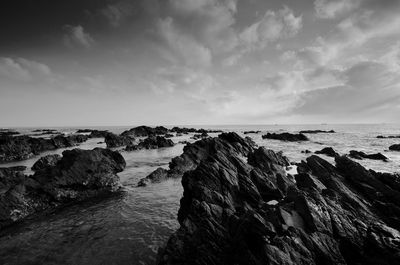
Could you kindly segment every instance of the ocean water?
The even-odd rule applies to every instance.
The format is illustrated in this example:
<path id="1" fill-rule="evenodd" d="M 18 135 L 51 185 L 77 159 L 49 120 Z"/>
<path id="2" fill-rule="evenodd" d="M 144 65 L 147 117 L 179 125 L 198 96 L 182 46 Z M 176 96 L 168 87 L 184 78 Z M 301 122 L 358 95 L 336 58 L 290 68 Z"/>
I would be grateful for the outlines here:
<path id="1" fill-rule="evenodd" d="M 166 167 L 172 158 L 182 153 L 183 144 L 178 144 L 173 147 L 154 150 L 143 150 L 131 152 L 121 152 L 127 163 L 126 169 L 119 174 L 124 190 L 121 194 L 104 199 L 94 200 L 57 210 L 45 216 L 34 217 L 0 232 L 0 264 L 154 264 L 158 249 L 178 227 L 177 213 L 183 190 L 179 179 L 173 179 L 143 187 L 137 187 L 137 182 L 158 167 Z M 307 149 L 313 152 L 329 145 L 343 155 L 352 149 L 368 153 L 380 152 L 389 158 L 389 162 L 366 160 L 357 161 L 369 168 L 380 171 L 393 172 L 400 172 L 400 152 L 389 151 L 388 147 L 393 144 L 400 143 L 400 139 L 377 139 L 376 135 L 400 135 L 400 125 L 388 124 L 377 125 L 287 125 L 249 126 L 190 126 L 237 132 L 241 134 L 248 130 L 262 130 L 261 134 L 247 134 L 259 145 L 277 151 L 282 151 L 292 162 L 298 162 L 308 156 L 300 152 Z M 266 132 L 296 132 L 309 129 L 336 130 L 335 134 L 309 134 L 310 142 L 294 143 L 262 139 L 261 135 Z M 95 147 L 106 147 L 101 138 L 89 140 L 78 147 L 84 149 L 91 149 Z M 20 165 L 29 166 L 25 173 L 30 174 L 30 168 L 39 156 L 27 160 L 0 165 L 1 167 Z M 103 127 L 95 129 L 107 129 L 118 134 L 129 127 Z M 66 133 L 74 133 L 78 128 L 53 128 Z M 175 142 L 188 140 L 189 136 L 171 138 Z M 24 134 L 38 128 L 17 128 Z M 61 153 L 65 148 L 41 154 Z M 333 163 L 333 158 L 320 155 L 324 158 Z"/>

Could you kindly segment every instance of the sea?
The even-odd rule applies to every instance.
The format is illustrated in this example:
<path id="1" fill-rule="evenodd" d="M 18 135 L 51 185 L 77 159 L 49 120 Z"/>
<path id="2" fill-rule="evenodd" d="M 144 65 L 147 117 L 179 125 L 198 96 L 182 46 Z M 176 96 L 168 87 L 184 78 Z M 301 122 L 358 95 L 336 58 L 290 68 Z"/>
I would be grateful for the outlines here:
<path id="1" fill-rule="evenodd" d="M 106 265 L 135 264 L 155 264 L 158 250 L 166 243 L 169 237 L 178 227 L 177 214 L 183 191 L 180 179 L 172 179 L 159 183 L 151 184 L 145 187 L 137 187 L 138 181 L 159 167 L 168 168 L 168 164 L 172 158 L 181 154 L 184 146 L 180 141 L 194 142 L 189 135 L 171 138 L 177 144 L 173 147 L 153 150 L 141 150 L 129 152 L 121 151 L 127 163 L 125 170 L 119 174 L 123 187 L 123 193 L 107 198 L 93 200 L 63 208 L 44 215 L 39 215 L 0 231 L 0 264 L 8 265 L 41 264 L 102 264 Z M 376 135 L 400 135 L 400 124 L 315 124 L 313 125 L 259 125 L 183 126 L 236 132 L 243 136 L 243 131 L 260 130 L 259 134 L 246 134 L 259 145 L 275 151 L 281 151 L 293 162 L 299 162 L 310 155 L 300 152 L 306 150 L 313 152 L 326 147 L 333 147 L 339 154 L 347 154 L 351 149 L 371 153 L 380 152 L 389 158 L 388 162 L 365 159 L 356 161 L 370 169 L 386 172 L 400 172 L 400 152 L 389 151 L 388 147 L 393 144 L 400 143 L 400 139 L 377 139 Z M 262 139 L 261 135 L 270 132 L 297 132 L 301 130 L 333 130 L 337 133 L 307 134 L 311 141 L 301 142 L 285 142 L 274 140 Z M 3 164 L 0 167 L 19 166 L 27 166 L 26 174 L 32 174 L 30 168 L 41 156 L 57 153 L 61 154 L 65 149 L 53 150 L 27 160 Z M 67 134 L 74 133 L 80 128 L 51 127 L 53 128 L 14 128 L 19 132 L 28 134 L 37 129 L 54 129 Z M 105 147 L 104 139 L 94 138 L 74 148 L 91 149 L 98 147 Z M 107 130 L 116 134 L 135 126 L 124 126 L 122 127 L 88 127 L 92 129 Z M 333 158 L 322 155 L 324 159 L 334 164 Z M 219 134 L 209 134 L 214 137 Z"/>

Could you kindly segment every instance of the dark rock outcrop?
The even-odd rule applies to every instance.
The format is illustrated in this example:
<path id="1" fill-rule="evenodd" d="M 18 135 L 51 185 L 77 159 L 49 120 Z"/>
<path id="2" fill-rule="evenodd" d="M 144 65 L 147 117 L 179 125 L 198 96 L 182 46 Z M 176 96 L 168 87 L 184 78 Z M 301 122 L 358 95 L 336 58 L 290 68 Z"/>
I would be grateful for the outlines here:
<path id="1" fill-rule="evenodd" d="M 173 158 L 169 164 L 168 174 L 164 178 L 180 178 L 186 172 L 194 169 L 204 160 L 211 156 L 215 155 L 220 149 L 233 154 L 241 155 L 246 154 L 253 148 L 254 144 L 250 139 L 244 139 L 235 133 L 231 133 L 222 133 L 216 138 L 206 138 L 193 143 L 187 143 L 183 149 L 183 153 L 179 156 Z M 146 183 L 150 183 L 152 179 L 151 174 L 140 181 Z"/>
<path id="2" fill-rule="evenodd" d="M 286 133 L 267 133 L 266 135 L 262 135 L 262 138 L 265 139 L 271 139 L 285 141 L 308 141 L 309 139 L 305 135 L 301 133 L 297 134 L 293 134 L 285 132 Z"/>
<path id="3" fill-rule="evenodd" d="M 159 135 L 164 135 L 168 133 L 169 131 L 168 129 L 162 126 L 153 127 L 145 126 L 139 126 L 128 130 L 127 130 L 122 133 L 121 132 L 121 136 L 138 137 L 143 137 Z"/>
<path id="4" fill-rule="evenodd" d="M 387 136 L 379 135 L 375 138 L 382 139 L 393 139 L 400 138 L 400 135 L 391 135 Z"/>
<path id="5" fill-rule="evenodd" d="M 204 132 L 199 134 L 195 134 L 190 138 L 196 140 L 203 139 L 209 137 L 208 133 L 206 132 Z"/>
<path id="6" fill-rule="evenodd" d="M 158 264 L 224 264 L 229 265 L 260 264 L 378 264 L 387 265 L 400 263 L 400 219 L 399 175 L 379 173 L 367 170 L 357 163 L 344 156 L 335 157 L 336 167 L 314 154 L 299 164 L 295 183 L 291 176 L 285 173 L 286 160 L 282 156 L 264 148 L 254 149 L 238 138 L 234 143 L 228 138 L 203 139 L 201 148 L 191 148 L 191 157 L 197 155 L 202 158 L 195 168 L 190 168 L 182 177 L 184 192 L 178 215 L 180 227 L 170 238 L 166 246 L 159 251 Z"/>
<path id="7" fill-rule="evenodd" d="M 40 158 L 39 160 L 34 163 L 31 169 L 34 171 L 37 171 L 51 166 L 55 166 L 57 163 L 61 158 L 61 156 L 57 154 L 51 154 L 53 155 L 48 155 Z"/>
<path id="8" fill-rule="evenodd" d="M 156 149 L 166 147 L 170 147 L 174 146 L 174 142 L 170 139 L 160 136 L 149 136 L 149 137 L 143 140 L 138 144 L 137 145 L 131 144 L 126 146 L 125 150 L 127 151 L 131 151 L 143 149 Z"/>
<path id="9" fill-rule="evenodd" d="M 309 134 L 325 133 L 335 133 L 335 131 L 333 130 L 326 131 L 324 130 L 303 130 L 298 133 Z"/>
<path id="10" fill-rule="evenodd" d="M 44 166 L 33 175 L 27 176 L 15 171 L 8 169 L 0 169 L 0 229 L 30 215 L 45 210 L 49 210 L 59 206 L 74 202 L 85 200 L 89 198 L 111 194 L 120 188 L 119 178 L 116 174 L 124 169 L 125 165 L 125 160 L 119 153 L 106 149 L 97 148 L 93 150 L 84 150 L 78 149 L 63 151 L 63 157 L 54 165 Z"/>
<path id="11" fill-rule="evenodd" d="M 262 131 L 244 131 L 244 134 L 257 134 L 261 132 Z"/>
<path id="12" fill-rule="evenodd" d="M 163 136 L 166 138 L 170 138 L 174 137 L 174 135 L 169 133 L 168 133 Z"/>
<path id="13" fill-rule="evenodd" d="M 9 137 L 11 136 L 0 137 L 0 162 L 5 162 L 23 160 L 39 154 L 45 151 L 75 146 L 87 140 L 89 136 L 83 135 L 58 135 L 52 138 L 48 138 L 32 137 L 24 135 L 20 136 Z"/>
<path id="14" fill-rule="evenodd" d="M 0 137 L 6 136 L 10 136 L 19 135 L 20 133 L 16 131 L 8 129 L 0 129 Z"/>
<path id="15" fill-rule="evenodd" d="M 107 146 L 107 148 L 114 148 L 124 146 L 133 145 L 133 143 L 135 139 L 130 137 L 121 135 L 117 135 L 113 133 L 109 133 L 105 136 L 104 140 Z"/>
<path id="16" fill-rule="evenodd" d="M 206 133 L 222 133 L 222 130 L 211 130 L 203 129 L 187 128 L 181 127 L 183 128 L 178 127 L 174 127 L 169 131 L 182 134 L 195 133 L 201 133 L 199 134 Z"/>
<path id="17" fill-rule="evenodd" d="M 301 153 L 309 154 L 312 153 L 310 150 L 306 149 L 307 150 L 302 150 Z"/>
<path id="18" fill-rule="evenodd" d="M 331 147 L 326 147 L 320 150 L 315 152 L 315 154 L 324 154 L 328 156 L 333 157 L 339 156 L 339 154 Z"/>
<path id="19" fill-rule="evenodd" d="M 167 170 L 163 168 L 158 168 L 145 178 L 143 178 L 138 182 L 138 186 L 147 186 L 147 184 L 152 183 L 160 182 L 168 178 L 168 170 Z"/>
<path id="20" fill-rule="evenodd" d="M 391 145 L 389 148 L 389 150 L 396 151 L 400 151 L 400 144 L 393 144 L 395 145 Z"/>
<path id="21" fill-rule="evenodd" d="M 352 150 L 349 152 L 349 156 L 355 159 L 361 159 L 365 158 L 368 159 L 377 160 L 388 161 L 388 158 L 384 155 L 380 153 L 371 154 L 367 154 L 363 152 L 354 150 Z"/>

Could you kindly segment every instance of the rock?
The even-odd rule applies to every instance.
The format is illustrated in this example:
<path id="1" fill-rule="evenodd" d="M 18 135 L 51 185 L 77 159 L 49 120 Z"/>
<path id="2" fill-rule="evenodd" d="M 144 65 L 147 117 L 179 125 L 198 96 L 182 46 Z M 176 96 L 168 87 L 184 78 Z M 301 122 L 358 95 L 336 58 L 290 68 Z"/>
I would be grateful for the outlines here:
<path id="1" fill-rule="evenodd" d="M 308 141 L 309 139 L 303 134 L 294 134 L 288 133 L 284 132 L 286 133 L 267 133 L 266 135 L 262 135 L 262 138 L 265 139 L 271 139 L 285 141 Z"/>
<path id="2" fill-rule="evenodd" d="M 400 144 L 393 144 L 395 145 L 391 145 L 389 148 L 389 150 L 396 151 L 400 151 Z"/>
<path id="3" fill-rule="evenodd" d="M 170 138 L 175 137 L 173 136 L 175 135 L 171 134 L 168 133 L 163 136 L 166 138 Z"/>
<path id="4" fill-rule="evenodd" d="M 20 133 L 16 131 L 8 129 L 0 129 L 0 137 L 6 136 L 10 136 L 19 135 Z"/>
<path id="5" fill-rule="evenodd" d="M 46 138 L 34 137 L 23 135 L 21 136 L 16 136 L 12 137 L 8 136 L 0 137 L 0 162 L 4 162 L 17 161 L 27 159 L 42 152 L 55 149 L 75 146 L 87 140 L 89 136 L 81 135 L 70 135 L 66 136 L 62 135 L 58 135 L 50 139 Z"/>
<path id="6" fill-rule="evenodd" d="M 136 145 L 132 144 L 127 146 L 125 149 L 127 151 L 131 151 L 143 149 L 156 149 L 166 147 L 170 147 L 174 146 L 174 142 L 170 139 L 166 139 L 165 137 L 159 136 L 149 136 L 149 137 L 143 140 L 138 144 Z"/>
<path id="7" fill-rule="evenodd" d="M 244 134 L 257 134 L 261 132 L 262 131 L 244 131 Z"/>
<path id="8" fill-rule="evenodd" d="M 375 138 L 382 139 L 391 139 L 400 138 L 400 135 L 391 135 L 387 136 L 379 135 Z"/>
<path id="9" fill-rule="evenodd" d="M 134 139 L 130 137 L 126 136 L 118 135 L 112 133 L 108 133 L 105 137 L 105 142 L 107 146 L 107 148 L 114 148 L 124 146 L 132 145 L 134 141 Z"/>
<path id="10" fill-rule="evenodd" d="M 382 154 L 380 153 L 370 154 L 366 154 L 366 153 L 354 150 L 352 150 L 349 152 L 349 156 L 356 159 L 363 159 L 363 158 L 375 160 L 381 160 L 387 162 L 388 160 L 388 158 Z"/>
<path id="11" fill-rule="evenodd" d="M 254 144 L 253 142 L 242 138 L 235 133 L 231 132 L 232 133 L 222 133 L 216 138 L 206 138 L 198 141 L 192 144 L 188 142 L 183 149 L 183 154 L 172 159 L 169 165 L 168 174 L 166 178 L 181 178 L 185 172 L 195 169 L 200 162 L 214 156 L 216 151 L 217 152 L 220 148 L 226 152 L 231 152 L 234 154 L 239 154 L 242 156 L 247 156 L 247 153 L 253 148 Z M 150 181 L 142 180 L 147 183 L 151 182 L 151 178 Z M 213 148 L 213 150 L 209 150 L 208 148 Z M 150 178 L 148 176 L 144 179 Z"/>
<path id="12" fill-rule="evenodd" d="M 195 134 L 190 138 L 196 140 L 205 138 L 209 137 L 208 133 L 206 132 L 204 132 L 200 134 Z"/>
<path id="13" fill-rule="evenodd" d="M 107 149 L 98 148 L 91 150 L 84 150 L 78 149 L 63 151 L 63 157 L 54 165 L 50 163 L 46 165 L 40 170 L 36 171 L 34 175 L 26 176 L 21 173 L 8 169 L 0 169 L 0 229 L 26 217 L 34 213 L 52 209 L 59 206 L 71 203 L 85 200 L 89 198 L 103 196 L 110 194 L 119 190 L 120 188 L 119 178 L 116 174 L 125 168 L 125 160 L 119 153 Z"/>
<path id="14" fill-rule="evenodd" d="M 324 154 L 328 156 L 333 157 L 339 156 L 339 154 L 331 147 L 326 147 L 320 150 L 315 152 L 315 154 Z"/>
<path id="15" fill-rule="evenodd" d="M 298 133 L 309 134 L 325 133 L 335 133 L 335 131 L 333 130 L 326 131 L 324 130 L 303 130 Z"/>
<path id="16" fill-rule="evenodd" d="M 160 182 L 168 177 L 168 170 L 167 170 L 163 168 L 158 168 L 145 178 L 141 179 L 138 184 L 139 188 L 141 186 L 147 186 L 147 184 L 152 183 Z"/>
<path id="17" fill-rule="evenodd" d="M 143 137 L 159 135 L 163 135 L 167 134 L 169 130 L 166 128 L 162 126 L 158 126 L 154 128 L 146 126 L 139 126 L 126 131 L 125 130 L 122 134 L 121 132 L 121 136 L 138 137 Z"/>
<path id="18" fill-rule="evenodd" d="M 381 173 L 367 170 L 357 163 L 344 156 L 335 157 L 336 166 L 315 155 L 309 157 L 299 164 L 295 183 L 290 176 L 283 173 L 288 161 L 279 154 L 265 148 L 252 148 L 236 135 L 232 134 L 227 137 L 207 138 L 188 146 L 184 154 L 200 158 L 191 167 L 187 167 L 182 179 L 184 191 L 178 214 L 179 228 L 169 239 L 165 247 L 159 250 L 157 265 L 170 264 L 224 264 L 228 265 L 261 264 L 396 264 L 400 263 L 400 232 L 399 190 L 400 176 Z M 381 179 L 388 179 L 384 183 Z"/>
<path id="19" fill-rule="evenodd" d="M 49 155 L 42 157 L 37 161 L 34 164 L 31 169 L 34 171 L 37 171 L 46 168 L 50 166 L 55 166 L 57 163 L 61 158 L 61 156 L 57 154 L 52 154 L 54 155 Z"/>
<path id="20" fill-rule="evenodd" d="M 301 153 L 303 153 L 307 154 L 312 153 L 310 150 L 306 149 L 307 150 L 302 150 Z"/>
<path id="21" fill-rule="evenodd" d="M 169 131 L 182 134 L 195 133 L 201 133 L 199 134 L 206 133 L 220 133 L 223 131 L 221 130 L 208 130 L 204 129 L 186 128 L 174 127 Z"/>

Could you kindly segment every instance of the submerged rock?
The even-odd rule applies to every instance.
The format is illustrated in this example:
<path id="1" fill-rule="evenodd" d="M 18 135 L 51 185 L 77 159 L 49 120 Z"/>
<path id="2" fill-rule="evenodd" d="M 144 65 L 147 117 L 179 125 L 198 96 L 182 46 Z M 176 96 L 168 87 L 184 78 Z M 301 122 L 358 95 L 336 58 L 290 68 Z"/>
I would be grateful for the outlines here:
<path id="1" fill-rule="evenodd" d="M 297 134 L 293 134 L 285 132 L 286 133 L 267 133 L 266 135 L 262 135 L 262 138 L 265 139 L 271 139 L 285 141 L 308 141 L 309 139 L 305 135 L 301 133 Z"/>
<path id="2" fill-rule="evenodd" d="M 389 150 L 396 151 L 400 151 L 400 144 L 393 144 L 395 145 L 391 145 L 389 148 Z"/>
<path id="3" fill-rule="evenodd" d="M 186 155 L 200 158 L 187 169 L 182 178 L 184 192 L 178 215 L 180 227 L 170 238 L 166 246 L 160 250 L 157 264 L 236 264 L 357 264 L 400 264 L 400 221 L 400 188 L 398 175 L 379 173 L 367 170 L 357 163 L 344 156 L 336 156 L 336 166 L 315 155 L 309 157 L 298 165 L 298 174 L 294 178 L 284 172 L 288 161 L 283 156 L 263 147 L 257 149 L 249 146 L 237 135 L 231 133 L 231 137 L 223 137 L 201 140 L 196 147 L 187 146 Z"/>
<path id="4" fill-rule="evenodd" d="M 326 147 L 320 150 L 315 152 L 315 154 L 324 154 L 328 156 L 333 157 L 339 156 L 339 154 L 331 147 Z"/>
<path id="5" fill-rule="evenodd" d="M 35 175 L 27 176 L 15 171 L 8 169 L 0 169 L 0 228 L 11 224 L 16 221 L 20 220 L 31 214 L 50 209 L 69 203 L 85 200 L 89 198 L 106 195 L 116 191 L 120 188 L 119 178 L 116 173 L 121 172 L 124 168 L 126 164 L 124 159 L 119 153 L 106 149 L 97 148 L 92 150 L 84 150 L 78 149 L 63 151 L 63 157 L 55 163 L 42 164 L 41 170 L 36 171 Z"/>
<path id="6" fill-rule="evenodd" d="M 367 154 L 363 152 L 354 150 L 352 150 L 349 152 L 349 156 L 356 159 L 361 159 L 365 158 L 368 159 L 377 160 L 388 161 L 388 158 L 384 155 L 380 153 L 371 154 Z"/>

